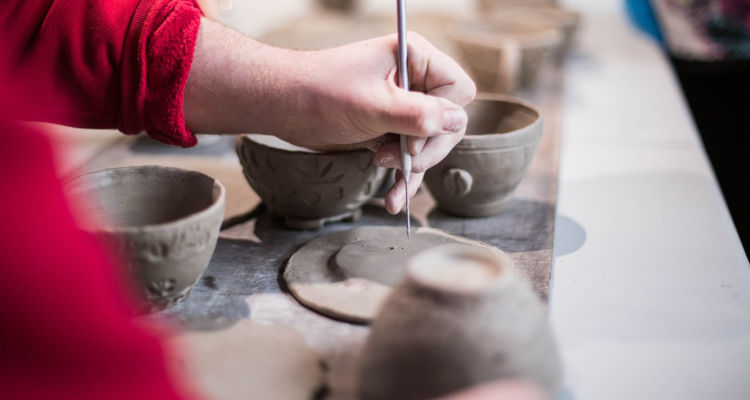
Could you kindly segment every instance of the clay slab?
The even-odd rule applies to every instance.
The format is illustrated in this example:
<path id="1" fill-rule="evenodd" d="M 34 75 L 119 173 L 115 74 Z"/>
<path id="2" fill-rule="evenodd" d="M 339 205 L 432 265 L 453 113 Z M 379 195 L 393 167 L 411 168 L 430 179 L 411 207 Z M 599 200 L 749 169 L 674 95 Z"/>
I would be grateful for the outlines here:
<path id="1" fill-rule="evenodd" d="M 411 239 L 407 238 L 403 227 L 383 226 L 363 226 L 351 230 L 337 232 L 314 239 L 295 252 L 287 263 L 283 277 L 294 297 L 304 305 L 326 315 L 352 322 L 367 323 L 375 316 L 384 300 L 391 292 L 392 288 L 403 276 L 407 260 L 423 250 L 445 243 L 460 243 L 484 248 L 499 254 L 504 254 L 495 248 L 485 244 L 456 236 L 431 228 L 420 228 L 413 232 Z"/>
<path id="2" fill-rule="evenodd" d="M 324 373 L 321 355 L 306 344 L 301 334 L 292 327 L 283 325 L 263 325 L 244 321 L 240 321 L 226 329 L 218 331 L 192 332 L 177 337 L 172 340 L 177 358 L 176 368 L 181 375 L 185 376 L 204 394 L 211 398 L 226 400 L 242 399 L 312 399 L 324 386 Z"/>

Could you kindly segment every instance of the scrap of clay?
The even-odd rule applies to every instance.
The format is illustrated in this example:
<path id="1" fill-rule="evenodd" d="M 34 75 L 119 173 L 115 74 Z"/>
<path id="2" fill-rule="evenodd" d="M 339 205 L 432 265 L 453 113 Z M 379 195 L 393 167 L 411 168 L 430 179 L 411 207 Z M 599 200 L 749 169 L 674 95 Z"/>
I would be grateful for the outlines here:
<path id="1" fill-rule="evenodd" d="M 497 249 L 486 244 L 455 236 L 432 228 L 419 228 L 412 233 L 411 239 L 407 238 L 403 227 L 375 226 L 366 226 L 332 234 L 314 239 L 298 250 L 288 261 L 283 277 L 294 297 L 303 304 L 325 315 L 353 322 L 369 322 L 377 313 L 383 301 L 390 293 L 392 288 L 402 277 L 408 260 L 419 252 L 444 243 L 460 243 L 485 248 L 500 256 L 505 256 Z"/>
<path id="2" fill-rule="evenodd" d="M 220 331 L 191 332 L 172 339 L 178 356 L 176 365 L 180 374 L 194 384 L 200 392 L 210 398 L 226 400 L 239 399 L 310 399 L 325 386 L 322 358 L 318 353 L 307 346 L 301 334 L 290 326 L 254 324 L 248 321 L 240 321 L 230 327 Z"/>

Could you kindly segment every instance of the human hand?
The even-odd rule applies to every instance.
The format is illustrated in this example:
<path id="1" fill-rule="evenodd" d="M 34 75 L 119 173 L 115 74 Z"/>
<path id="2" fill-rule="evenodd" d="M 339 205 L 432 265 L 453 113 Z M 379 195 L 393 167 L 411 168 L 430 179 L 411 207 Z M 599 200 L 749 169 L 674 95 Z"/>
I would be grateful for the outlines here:
<path id="1" fill-rule="evenodd" d="M 304 147 L 316 149 L 347 149 L 353 146 L 366 147 L 376 152 L 375 159 L 378 164 L 387 167 L 399 167 L 400 152 L 397 136 L 387 134 L 393 132 L 410 136 L 409 147 L 413 156 L 409 192 L 413 196 L 422 181 L 423 172 L 443 159 L 464 134 L 467 121 L 463 106 L 475 97 L 475 85 L 459 65 L 416 33 L 408 33 L 408 56 L 412 91 L 402 90 L 397 83 L 397 37 L 393 35 L 317 51 L 299 51 L 272 47 L 263 44 L 212 21 L 204 19 L 201 24 L 190 74 L 186 85 L 183 108 L 187 125 L 194 132 L 251 133 L 273 134 L 286 141 Z M 402 180 L 398 180 L 386 196 L 386 207 L 390 213 L 399 212 L 407 196 Z"/>
<path id="2" fill-rule="evenodd" d="M 291 131 L 285 140 L 308 148 L 330 148 L 331 144 L 360 143 L 376 153 L 375 160 L 379 165 L 389 168 L 401 168 L 399 137 L 388 132 L 410 135 L 409 149 L 413 157 L 408 194 L 414 196 L 426 170 L 442 160 L 465 133 L 467 117 L 462 107 L 474 98 L 476 90 L 474 84 L 458 64 L 416 33 L 408 33 L 408 60 L 411 91 L 402 90 L 397 83 L 397 36 L 393 35 L 330 49 L 307 53 L 303 58 L 309 66 L 308 75 L 313 82 L 313 104 L 318 106 L 311 112 L 320 119 L 316 125 L 320 129 L 313 133 L 309 129 Z M 386 197 L 386 209 L 392 213 L 397 213 L 405 202 L 406 192 L 401 172 Z"/>
<path id="3" fill-rule="evenodd" d="M 508 380 L 504 381 L 500 381 L 483 384 L 461 392 L 437 399 L 435 400 L 546 400 L 547 397 L 540 389 L 533 385 L 522 381 L 514 380 Z"/>

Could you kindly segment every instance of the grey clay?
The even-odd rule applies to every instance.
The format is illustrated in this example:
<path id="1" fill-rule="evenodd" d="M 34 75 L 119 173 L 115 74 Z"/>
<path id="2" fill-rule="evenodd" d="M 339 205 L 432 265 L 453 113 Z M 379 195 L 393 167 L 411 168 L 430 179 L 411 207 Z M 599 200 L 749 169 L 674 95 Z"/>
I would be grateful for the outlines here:
<path id="1" fill-rule="evenodd" d="M 425 182 L 441 210 L 460 216 L 471 217 L 480 217 L 492 215 L 500 212 L 528 170 L 541 138 L 543 123 L 540 111 L 531 105 L 511 97 L 499 95 L 480 95 L 478 99 L 468 105 L 466 109 L 469 116 L 469 123 L 466 134 L 444 160 L 426 172 Z"/>
<path id="2" fill-rule="evenodd" d="M 108 169 L 83 175 L 70 182 L 71 192 L 89 204 L 95 222 L 86 229 L 104 239 L 126 267 L 140 295 L 139 309 L 147 312 L 166 308 L 186 297 L 197 280 L 208 265 L 216 245 L 225 207 L 225 189 L 220 182 L 202 173 L 157 165 Z"/>
<path id="3" fill-rule="evenodd" d="M 318 229 L 328 222 L 357 219 L 361 213 L 361 206 L 375 194 L 385 177 L 386 170 L 374 164 L 372 151 L 364 150 L 355 150 L 336 152 L 315 152 L 297 148 L 285 148 L 262 141 L 266 138 L 262 135 L 245 135 L 238 138 L 237 151 L 247 180 L 273 214 L 284 218 L 287 226 L 297 229 Z"/>
<path id="4" fill-rule="evenodd" d="M 359 385 L 361 397 L 366 400 L 397 399 L 405 400 L 434 398 L 486 382 L 510 378 L 529 380 L 545 390 L 552 398 L 559 391 L 561 376 L 560 361 L 544 308 L 528 283 L 508 272 L 514 267 L 507 255 L 500 257 L 475 246 L 448 244 L 424 251 L 409 262 L 406 277 L 389 296 L 374 321 L 361 358 Z"/>

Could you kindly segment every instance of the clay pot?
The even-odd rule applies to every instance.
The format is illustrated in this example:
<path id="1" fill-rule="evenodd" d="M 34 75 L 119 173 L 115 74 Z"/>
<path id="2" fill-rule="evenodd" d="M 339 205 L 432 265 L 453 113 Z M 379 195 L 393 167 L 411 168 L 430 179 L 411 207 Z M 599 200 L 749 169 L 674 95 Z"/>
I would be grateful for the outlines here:
<path id="1" fill-rule="evenodd" d="M 70 185 L 71 193 L 87 202 L 87 209 L 95 214 L 87 229 L 100 236 L 110 245 L 126 267 L 133 279 L 140 296 L 140 310 L 148 312 L 170 307 L 187 296 L 195 283 L 208 265 L 216 245 L 224 213 L 226 195 L 224 186 L 218 181 L 202 173 L 175 168 L 158 166 L 139 166 L 103 170 L 83 175 L 73 180 Z"/>
<path id="2" fill-rule="evenodd" d="M 410 260 L 405 278 L 394 290 L 373 322 L 370 335 L 364 348 L 359 376 L 360 393 L 365 400 L 396 399 L 420 399 L 433 398 L 485 382 L 505 378 L 519 378 L 534 382 L 552 396 L 559 390 L 561 375 L 560 361 L 544 308 L 528 283 L 513 275 L 513 263 L 507 255 L 500 257 L 480 248 L 456 244 L 448 244 L 424 251 Z"/>
<path id="3" fill-rule="evenodd" d="M 479 91 L 494 93 L 511 93 L 534 86 L 543 67 L 559 49 L 563 40 L 563 34 L 557 29 L 532 25 L 514 24 L 497 24 L 487 21 L 470 24 L 453 25 L 449 30 L 449 36 L 453 43 L 462 65 L 474 79 Z"/>
<path id="4" fill-rule="evenodd" d="M 564 51 L 570 48 L 572 44 L 581 19 L 581 13 L 569 9 L 552 5 L 547 6 L 531 7 L 514 6 L 500 7 L 490 12 L 484 14 L 488 21 L 495 26 L 522 26 L 535 27 L 538 29 L 552 28 L 560 30 L 563 35 L 563 39 L 561 49 Z"/>
<path id="5" fill-rule="evenodd" d="M 376 193 L 386 174 L 386 169 L 377 166 L 374 162 L 372 152 L 365 150 L 357 150 L 333 152 L 315 152 L 294 146 L 273 137 L 264 135 L 245 135 L 238 138 L 237 149 L 245 177 L 272 213 L 285 219 L 286 226 L 296 229 L 320 229 L 327 223 L 345 220 L 356 220 L 361 214 L 361 206 Z"/>
<path id="6" fill-rule="evenodd" d="M 329 9 L 338 11 L 343 12 L 352 12 L 356 9 L 358 1 L 354 0 L 317 0 L 320 6 L 325 9 Z"/>
<path id="7" fill-rule="evenodd" d="M 558 2 L 554 0 L 477 0 L 479 10 L 483 13 L 490 12 L 500 8 L 511 6 L 536 7 L 553 6 Z"/>
<path id="8" fill-rule="evenodd" d="M 508 96 L 480 94 L 477 99 L 465 107 L 469 118 L 467 133 L 444 160 L 426 172 L 424 180 L 441 210 L 455 215 L 469 217 L 482 217 L 496 214 L 501 211 L 527 172 L 541 139 L 543 124 L 541 112 L 531 105 Z"/>

